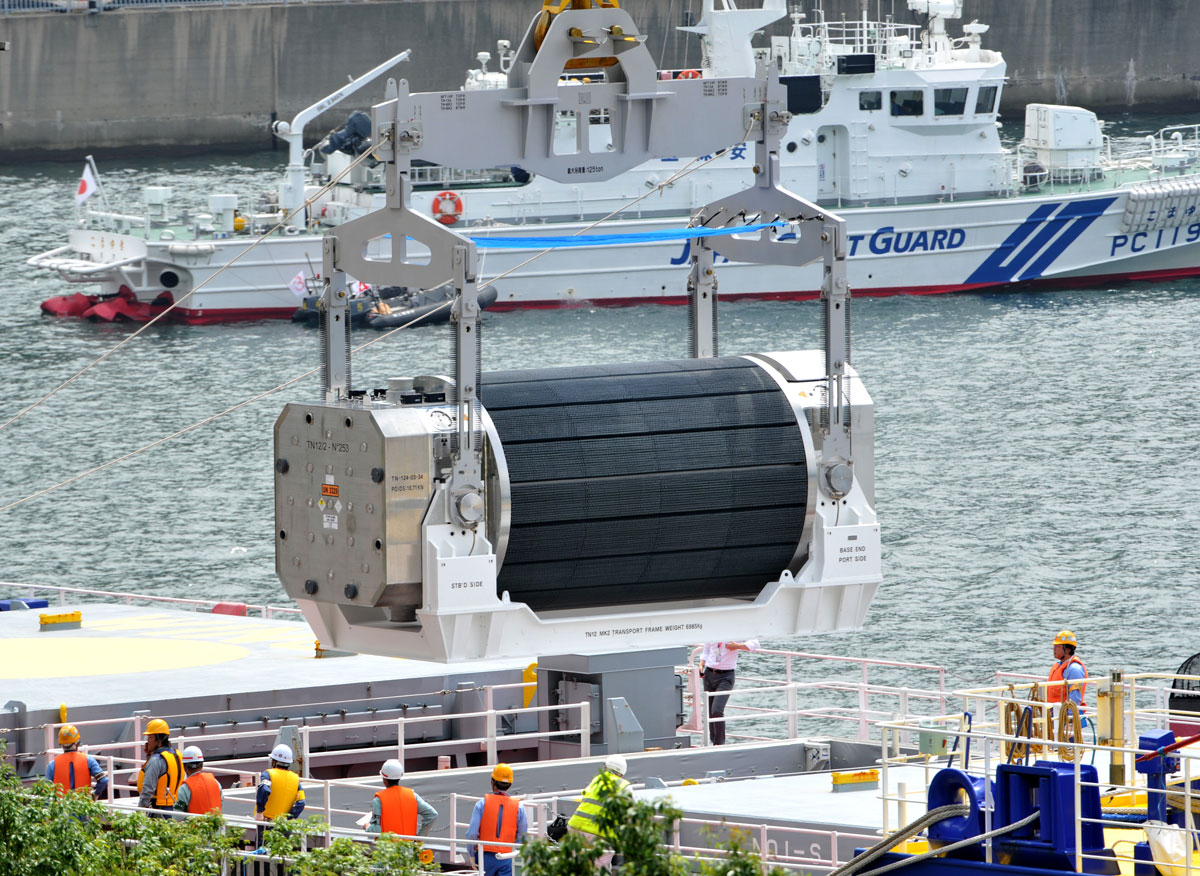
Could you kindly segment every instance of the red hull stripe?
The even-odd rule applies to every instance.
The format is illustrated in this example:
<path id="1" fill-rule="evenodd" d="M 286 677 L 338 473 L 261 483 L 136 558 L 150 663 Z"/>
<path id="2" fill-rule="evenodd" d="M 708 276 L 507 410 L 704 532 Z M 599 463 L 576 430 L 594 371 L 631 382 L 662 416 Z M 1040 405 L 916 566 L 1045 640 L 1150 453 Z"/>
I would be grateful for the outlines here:
<path id="1" fill-rule="evenodd" d="M 929 295 L 994 290 L 1017 291 L 1044 288 L 1074 288 L 1155 280 L 1166 281 L 1200 277 L 1200 266 L 1115 274 L 1074 277 L 1050 277 L 1022 283 L 982 284 L 958 284 L 918 287 L 888 287 L 854 290 L 855 297 L 880 297 L 896 295 Z M 687 305 L 687 296 L 682 294 L 655 298 L 637 297 L 612 297 L 594 300 L 497 301 L 487 309 L 498 312 L 523 310 L 567 309 L 585 307 L 622 307 L 646 304 Z M 238 308 L 193 310 L 178 308 L 166 316 L 168 321 L 193 325 L 201 325 L 291 318 L 295 308 Z M 800 301 L 817 299 L 819 292 L 811 290 L 726 295 L 725 300 L 763 300 Z"/>

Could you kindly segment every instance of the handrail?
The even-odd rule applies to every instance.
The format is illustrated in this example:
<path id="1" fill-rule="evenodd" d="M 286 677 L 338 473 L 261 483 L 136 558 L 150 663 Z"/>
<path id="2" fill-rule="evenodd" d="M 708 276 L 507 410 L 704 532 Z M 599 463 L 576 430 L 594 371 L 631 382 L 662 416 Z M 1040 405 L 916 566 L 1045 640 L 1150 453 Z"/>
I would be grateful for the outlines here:
<path id="1" fill-rule="evenodd" d="M 124 600 L 126 604 L 131 604 L 133 600 L 169 604 L 211 608 L 229 601 L 227 600 L 202 600 L 115 591 L 110 591 L 73 587 L 62 585 L 32 584 L 16 582 L 0 581 L 0 588 L 16 588 L 28 591 L 31 596 L 37 591 L 47 591 L 58 594 L 58 605 L 66 604 L 66 593 Z M 259 612 L 268 620 L 278 614 L 302 616 L 301 609 L 260 604 L 244 604 L 248 612 L 252 610 Z"/>

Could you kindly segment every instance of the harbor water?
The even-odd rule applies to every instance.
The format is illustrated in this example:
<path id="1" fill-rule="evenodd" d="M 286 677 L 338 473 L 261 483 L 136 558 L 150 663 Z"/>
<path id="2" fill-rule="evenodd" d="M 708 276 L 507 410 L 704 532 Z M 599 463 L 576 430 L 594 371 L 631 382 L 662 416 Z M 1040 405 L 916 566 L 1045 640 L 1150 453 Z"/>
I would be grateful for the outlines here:
<path id="1" fill-rule="evenodd" d="M 876 403 L 877 508 L 883 529 L 885 578 L 862 632 L 816 639 L 769 642 L 774 646 L 945 664 L 959 681 L 985 681 L 995 669 L 1046 672 L 1051 662 L 1050 638 L 1062 626 L 1075 630 L 1092 674 L 1117 666 L 1172 671 L 1200 646 L 1191 624 L 1200 567 L 1200 280 L 1063 290 L 854 300 L 853 359 Z M 280 604 L 288 602 L 273 572 L 272 426 L 284 402 L 317 395 L 315 374 L 172 440 L 4 512 L 1 580 Z M 229 326 L 155 326 L 0 432 L 0 505 L 9 505 L 238 405 L 320 364 L 316 333 L 286 322 Z M 0 349 L 5 369 L 0 423 L 33 403 L 135 331 L 133 326 L 41 317 L 38 302 L 73 289 L 24 263 L 29 256 L 61 244 L 71 218 L 80 165 L 0 165 Z M 657 306 L 486 314 L 483 333 L 485 370 L 686 356 L 686 309 Z M 281 153 L 101 162 L 108 197 L 134 208 L 141 184 L 170 184 L 179 203 L 200 202 L 208 191 L 250 192 L 274 186 Z M 818 347 L 820 309 L 816 303 L 755 302 L 723 307 L 721 352 L 733 353 Z M 445 326 L 401 332 L 354 357 L 355 386 L 384 386 L 387 378 L 449 371 L 450 338 Z M 1127 122 L 1132 134 L 1165 121 Z"/>

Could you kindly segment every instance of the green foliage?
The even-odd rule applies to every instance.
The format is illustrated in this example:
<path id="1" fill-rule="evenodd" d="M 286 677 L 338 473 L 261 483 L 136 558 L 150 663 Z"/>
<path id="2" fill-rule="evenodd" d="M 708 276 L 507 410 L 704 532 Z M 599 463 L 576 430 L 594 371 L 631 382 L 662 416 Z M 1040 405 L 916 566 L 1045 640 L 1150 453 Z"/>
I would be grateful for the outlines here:
<path id="1" fill-rule="evenodd" d="M 242 848 L 244 831 L 228 827 L 218 813 L 188 819 L 150 818 L 144 814 L 113 812 L 79 791 L 61 796 L 54 785 L 41 781 L 25 788 L 8 763 L 0 759 L 0 876 L 220 876 L 223 855 Z M 602 783 L 598 796 L 602 806 L 597 822 L 604 839 L 596 841 L 571 831 L 557 844 L 541 841 L 526 843 L 521 853 L 524 876 L 595 876 L 597 860 L 611 847 L 619 854 L 618 876 L 685 876 L 692 871 L 687 860 L 663 847 L 680 812 L 669 801 L 637 802 L 614 782 Z M 264 831 L 263 845 L 269 857 L 288 860 L 288 871 L 296 876 L 418 876 L 422 871 L 420 844 L 385 835 L 372 846 L 341 837 L 327 847 L 301 852 L 306 838 L 325 832 L 326 825 L 317 816 L 283 822 Z M 700 876 L 763 876 L 763 866 L 743 835 L 735 833 L 724 848 L 724 858 L 700 865 Z M 776 866 L 766 876 L 785 876 Z M 0 737 L 0 757 L 4 754 L 4 740 Z"/>
<path id="2" fill-rule="evenodd" d="M 590 845 L 587 840 L 575 833 L 569 831 L 557 844 L 544 840 L 528 842 L 523 846 L 521 854 L 523 876 L 595 876 L 596 871 L 595 862 L 604 852 L 603 848 Z"/>
<path id="3" fill-rule="evenodd" d="M 121 813 L 113 816 L 106 840 L 120 855 L 120 864 L 114 871 L 126 876 L 220 876 L 222 853 L 240 848 L 242 844 L 242 830 L 228 830 L 219 814 L 213 813 L 185 820 L 150 818 L 142 813 Z"/>
<path id="4" fill-rule="evenodd" d="M 337 838 L 326 848 L 318 848 L 301 857 L 291 870 L 298 876 L 368 876 L 372 873 L 371 864 L 366 847 L 347 838 Z"/>
<path id="5" fill-rule="evenodd" d="M 297 876 L 376 876 L 380 873 L 385 873 L 389 876 L 416 876 L 420 871 L 420 844 L 385 835 L 380 837 L 372 847 L 346 838 L 336 838 L 327 848 L 318 848 L 297 857 L 288 870 Z"/>
<path id="6" fill-rule="evenodd" d="M 402 840 L 394 836 L 386 834 L 377 838 L 371 853 L 371 864 L 385 873 L 397 876 L 414 876 L 421 871 L 421 845 L 416 842 Z"/>
<path id="7" fill-rule="evenodd" d="M 621 791 L 615 780 L 599 783 L 596 797 L 602 805 L 597 824 L 604 839 L 593 843 L 587 838 L 571 831 L 556 844 L 545 841 L 527 842 L 521 852 L 523 876 L 595 876 L 597 860 L 608 847 L 620 856 L 614 870 L 620 876 L 683 876 L 692 872 L 688 860 L 669 851 L 673 823 L 683 815 L 669 800 L 650 802 L 635 801 L 627 791 Z M 702 863 L 700 870 L 701 876 L 764 876 L 761 859 L 748 847 L 746 835 L 735 832 L 727 843 L 721 844 L 722 860 Z M 782 868 L 774 867 L 766 876 L 786 876 Z"/>
<path id="8" fill-rule="evenodd" d="M 720 860 L 703 862 L 700 868 L 700 876 L 765 876 L 792 876 L 789 872 L 776 865 L 766 872 L 760 857 L 752 851 L 749 836 L 743 831 L 733 830 L 728 841 L 720 846 L 724 854 Z"/>
<path id="9" fill-rule="evenodd" d="M 264 831 L 263 846 L 270 857 L 279 859 L 295 857 L 301 853 L 308 837 L 325 832 L 326 824 L 318 815 L 295 819 L 280 819 Z"/>

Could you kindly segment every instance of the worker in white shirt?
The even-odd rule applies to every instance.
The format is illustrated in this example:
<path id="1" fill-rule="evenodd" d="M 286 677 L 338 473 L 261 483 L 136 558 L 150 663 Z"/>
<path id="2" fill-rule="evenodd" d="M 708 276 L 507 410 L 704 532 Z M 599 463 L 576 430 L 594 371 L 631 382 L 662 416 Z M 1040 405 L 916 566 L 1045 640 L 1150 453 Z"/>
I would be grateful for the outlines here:
<path id="1" fill-rule="evenodd" d="M 706 695 L 718 692 L 725 692 L 721 695 L 708 697 L 709 732 L 711 745 L 724 745 L 726 737 L 726 727 L 724 719 L 725 708 L 734 685 L 735 673 L 739 652 L 760 650 L 760 643 L 753 638 L 742 642 L 713 642 L 704 644 L 699 664 L 700 673 Z"/>

